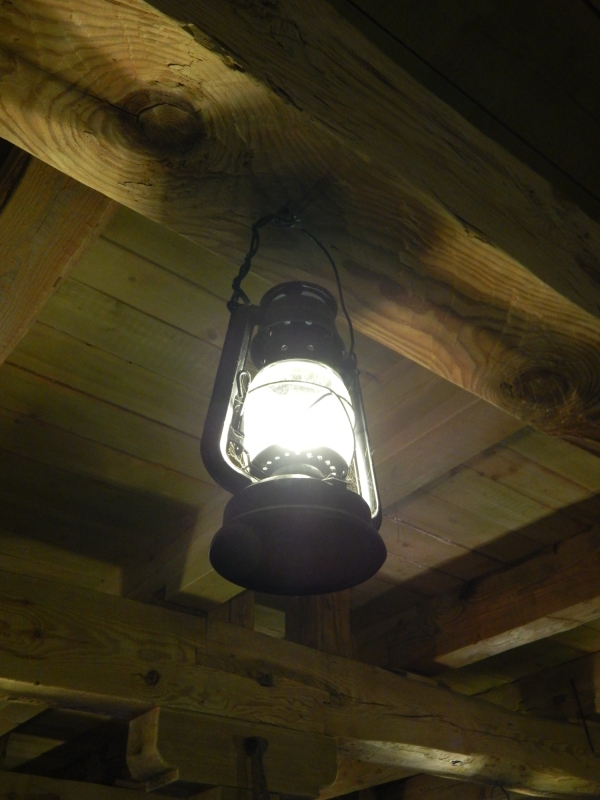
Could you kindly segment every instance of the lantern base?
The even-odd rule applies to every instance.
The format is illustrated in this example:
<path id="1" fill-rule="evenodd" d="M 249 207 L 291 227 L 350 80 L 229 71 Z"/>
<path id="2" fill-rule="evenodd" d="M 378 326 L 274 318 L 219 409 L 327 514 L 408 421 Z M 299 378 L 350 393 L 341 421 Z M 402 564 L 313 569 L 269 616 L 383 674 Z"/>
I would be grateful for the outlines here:
<path id="1" fill-rule="evenodd" d="M 370 509 L 362 497 L 344 487 L 301 475 L 285 475 L 267 479 L 249 486 L 230 499 L 225 509 L 223 526 L 214 537 L 210 552 L 210 563 L 222 577 L 242 587 L 271 594 L 290 595 L 324 594 L 349 588 L 363 582 L 374 575 L 384 563 L 387 553 L 383 540 L 371 522 Z"/>

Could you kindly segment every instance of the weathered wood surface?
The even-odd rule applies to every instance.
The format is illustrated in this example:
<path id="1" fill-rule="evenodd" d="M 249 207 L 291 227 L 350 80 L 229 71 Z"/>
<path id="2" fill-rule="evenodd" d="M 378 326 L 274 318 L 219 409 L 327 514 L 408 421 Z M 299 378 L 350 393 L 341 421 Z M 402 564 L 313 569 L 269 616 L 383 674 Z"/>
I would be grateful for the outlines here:
<path id="1" fill-rule="evenodd" d="M 30 703 L 20 703 L 0 702 L 0 736 L 3 736 L 21 724 L 41 713 L 45 708 L 44 704 Z"/>
<path id="2" fill-rule="evenodd" d="M 3 772 L 0 781 L 0 800 L 51 800 L 95 800 L 140 800 L 140 790 L 117 788 L 76 781 L 67 781 L 29 775 L 22 775 L 10 772 Z"/>
<path id="3" fill-rule="evenodd" d="M 215 715 L 236 721 L 279 726 L 292 731 L 314 732 L 338 738 L 343 753 L 358 759 L 485 782 L 503 781 L 505 785 L 529 790 L 594 795 L 600 791 L 600 762 L 588 754 L 577 727 L 548 721 L 539 722 L 425 683 L 417 684 L 388 672 L 223 623 L 215 623 L 118 598 L 4 574 L 0 583 L 1 610 L 0 641 L 0 690 L 9 691 L 13 697 L 29 695 L 59 703 L 106 710 L 120 708 L 134 714 L 158 706 Z"/>
<path id="4" fill-rule="evenodd" d="M 350 622 L 350 589 L 334 593 L 290 598 L 286 610 L 286 639 L 325 652 L 349 658 L 353 657 L 353 646 Z"/>
<path id="5" fill-rule="evenodd" d="M 333 783 L 337 773 L 337 748 L 335 739 L 325 736 L 285 730 L 280 728 L 233 721 L 216 716 L 156 708 L 130 722 L 127 762 L 133 778 L 142 781 L 153 781 L 163 778 L 165 785 L 177 781 L 249 789 L 253 788 L 250 761 L 244 749 L 245 738 L 259 736 L 269 741 L 263 760 L 270 792 L 313 797 L 317 796 L 321 789 Z"/>
<path id="6" fill-rule="evenodd" d="M 598 592 L 598 576 L 600 569 L 600 528 L 596 528 L 564 541 L 522 563 L 491 574 L 473 582 L 466 591 L 461 589 L 434 596 L 398 615 L 391 630 L 386 632 L 388 666 L 403 667 L 418 671 L 435 669 L 435 664 L 459 667 L 578 626 L 600 617 L 600 596 Z"/>
<path id="7" fill-rule="evenodd" d="M 15 147 L 0 168 L 0 364 L 4 361 L 29 328 L 46 302 L 82 255 L 93 243 L 118 206 L 105 196 L 87 187 Z"/>
<path id="8" fill-rule="evenodd" d="M 246 248 L 248 223 L 265 211 L 296 201 L 317 185 L 318 202 L 306 209 L 305 220 L 336 249 L 358 328 L 525 421 L 594 447 L 598 436 L 599 327 L 595 262 L 600 248 L 599 229 L 574 207 L 555 197 L 549 185 L 502 152 L 419 87 L 318 0 L 300 5 L 292 0 L 263 15 L 222 2 L 185 9 L 165 0 L 164 10 L 191 23 L 185 28 L 137 3 L 117 7 L 101 1 L 51 3 L 32 0 L 18 9 L 4 5 L 1 18 L 4 53 L 1 133 L 73 176 L 236 261 Z M 326 266 L 287 233 L 269 236 L 261 268 L 271 279 L 307 274 L 329 281 Z M 272 92 L 235 66 L 241 59 L 277 90 Z M 200 28 L 235 50 L 238 61 L 224 56 Z M 281 30 L 296 30 L 293 47 Z M 35 125 L 45 119 L 43 136 Z M 42 31 L 47 47 L 38 47 Z M 94 42 L 102 38 L 102 55 Z"/>
<path id="9" fill-rule="evenodd" d="M 384 787 L 378 795 L 378 800 L 493 800 L 494 794 L 490 795 L 491 790 L 489 786 L 480 785 L 448 780 L 428 775 L 419 775 L 410 778 L 400 783 Z M 510 796 L 498 787 L 496 791 L 496 796 L 501 797 L 505 800 L 510 800 Z"/>
<path id="10" fill-rule="evenodd" d="M 591 652 L 578 658 L 555 665 L 486 691 L 481 697 L 508 710 L 557 720 L 574 722 L 581 725 L 581 709 L 587 720 L 595 720 L 590 726 L 592 739 L 598 746 L 599 742 L 596 713 L 596 684 L 600 670 L 600 653 Z"/>

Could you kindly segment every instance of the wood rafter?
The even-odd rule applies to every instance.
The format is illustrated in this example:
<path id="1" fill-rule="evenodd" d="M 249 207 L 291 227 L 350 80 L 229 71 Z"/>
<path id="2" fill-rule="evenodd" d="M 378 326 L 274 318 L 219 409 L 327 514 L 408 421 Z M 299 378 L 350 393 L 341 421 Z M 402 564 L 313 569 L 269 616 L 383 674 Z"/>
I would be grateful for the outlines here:
<path id="1" fill-rule="evenodd" d="M 401 613 L 384 625 L 388 666 L 430 671 L 442 666 L 459 667 L 539 639 L 571 629 L 600 617 L 600 596 L 598 584 L 600 565 L 600 528 L 596 528 L 564 541 L 522 563 L 474 581 L 468 588 L 436 595 Z M 371 641 L 364 644 L 367 650 L 374 646 Z"/>
<path id="2" fill-rule="evenodd" d="M 17 148 L 13 148 L 0 168 L 0 364 L 5 360 L 29 328 L 46 302 L 77 261 L 95 240 L 116 209 L 116 204 L 103 195 L 75 181 Z"/>
<path id="3" fill-rule="evenodd" d="M 599 435 L 600 330 L 596 263 L 600 249 L 600 229 L 573 205 L 556 197 L 549 185 L 484 138 L 391 63 L 320 0 L 303 3 L 287 0 L 272 7 L 215 2 L 192 4 L 179 0 L 155 0 L 155 5 L 174 18 L 187 21 L 183 26 L 138 0 L 117 6 L 104 0 L 22 0 L 1 8 L 2 86 L 0 133 L 68 174 L 206 246 L 237 260 L 246 249 L 248 224 L 260 214 L 314 193 L 304 215 L 305 223 L 326 237 L 338 256 L 357 325 L 364 332 L 533 425 L 596 448 Z M 289 249 L 289 236 L 274 234 L 265 250 L 261 268 L 272 277 L 286 278 L 302 269 L 324 281 L 329 277 L 306 248 Z"/>
<path id="4" fill-rule="evenodd" d="M 0 690 L 15 697 L 28 696 L 91 709 L 137 714 L 156 706 L 335 737 L 341 752 L 356 759 L 483 782 L 501 782 L 507 786 L 537 792 L 596 795 L 600 790 L 600 764 L 586 750 L 579 727 L 516 715 L 475 699 L 464 697 L 429 684 L 413 681 L 369 666 L 222 623 L 216 623 L 113 597 L 4 573 L 0 582 Z"/>

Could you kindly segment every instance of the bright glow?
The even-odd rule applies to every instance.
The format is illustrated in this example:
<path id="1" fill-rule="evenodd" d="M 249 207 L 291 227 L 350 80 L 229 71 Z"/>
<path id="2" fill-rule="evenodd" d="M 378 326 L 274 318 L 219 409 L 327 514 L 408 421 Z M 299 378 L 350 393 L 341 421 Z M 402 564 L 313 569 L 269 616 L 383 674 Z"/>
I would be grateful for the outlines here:
<path id="1" fill-rule="evenodd" d="M 312 452 L 324 447 L 335 451 L 349 465 L 354 453 L 354 415 L 348 391 L 340 376 L 327 365 L 315 361 L 290 359 L 273 363 L 263 368 L 250 383 L 243 410 L 244 430 L 244 447 L 252 460 L 270 445 L 277 445 L 291 453 Z"/>

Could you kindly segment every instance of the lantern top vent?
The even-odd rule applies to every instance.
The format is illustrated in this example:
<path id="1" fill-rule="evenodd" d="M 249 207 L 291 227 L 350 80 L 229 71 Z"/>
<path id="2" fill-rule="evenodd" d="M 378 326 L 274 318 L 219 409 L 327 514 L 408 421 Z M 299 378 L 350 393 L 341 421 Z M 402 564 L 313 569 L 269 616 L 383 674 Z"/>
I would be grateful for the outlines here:
<path id="1" fill-rule="evenodd" d="M 276 286 L 265 294 L 260 303 L 261 311 L 259 326 L 251 345 L 252 362 L 260 369 L 268 364 L 286 359 L 309 359 L 322 362 L 339 371 L 343 366 L 347 355 L 345 345 L 336 328 L 335 322 L 338 309 L 336 300 L 328 290 L 316 284 L 300 281 L 293 281 Z"/>

